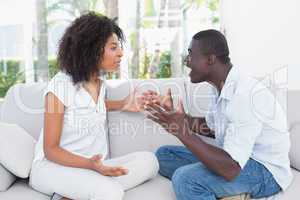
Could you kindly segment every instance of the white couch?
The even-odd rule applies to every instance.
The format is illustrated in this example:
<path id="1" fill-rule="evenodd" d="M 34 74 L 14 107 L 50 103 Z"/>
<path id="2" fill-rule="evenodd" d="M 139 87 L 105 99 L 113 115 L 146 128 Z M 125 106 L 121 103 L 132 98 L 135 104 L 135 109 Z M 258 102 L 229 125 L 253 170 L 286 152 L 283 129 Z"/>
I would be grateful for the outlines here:
<path id="1" fill-rule="evenodd" d="M 110 112 L 108 116 L 110 152 L 111 157 L 119 156 L 131 152 L 141 150 L 146 150 L 155 151 L 159 146 L 167 144 L 181 144 L 176 138 L 167 133 L 151 121 L 146 119 L 144 113 Z M 22 127 L 36 139 L 39 137 L 40 130 L 43 125 L 43 108 L 42 91 L 46 84 L 44 83 L 35 83 L 33 84 L 22 84 L 16 85 L 9 90 L 1 107 L 1 121 L 12 123 L 16 123 Z M 183 79 L 166 79 L 162 80 L 145 80 L 108 81 L 107 99 L 119 99 L 127 95 L 132 87 L 137 86 L 139 92 L 147 89 L 151 89 L 163 92 L 171 86 L 175 102 L 180 97 L 184 99 L 185 108 L 191 115 L 203 115 L 207 107 L 207 103 L 209 99 L 207 95 L 206 84 L 188 85 L 187 89 L 188 95 L 184 92 Z M 268 199 L 289 200 L 298 200 L 300 195 L 300 170 L 300 155 L 300 148 L 296 144 L 300 139 L 299 135 L 300 131 L 300 125 L 297 124 L 300 119 L 300 112 L 298 112 L 298 103 L 300 99 L 300 91 L 288 91 L 287 107 L 291 131 L 292 143 L 291 156 L 294 178 L 293 182 L 286 192 L 277 195 Z M 124 200 L 176 200 L 170 181 L 158 175 L 157 177 L 137 187 L 126 192 Z M 7 191 L 0 192 L 0 200 L 38 200 L 49 199 L 50 197 L 34 190 L 28 186 L 28 179 L 17 179 L 10 187 Z M 187 98 L 193 96 L 193 99 Z M 207 140 L 209 142 L 213 143 L 213 141 Z M 0 183 L 1 181 L 1 172 L 0 174 Z"/>

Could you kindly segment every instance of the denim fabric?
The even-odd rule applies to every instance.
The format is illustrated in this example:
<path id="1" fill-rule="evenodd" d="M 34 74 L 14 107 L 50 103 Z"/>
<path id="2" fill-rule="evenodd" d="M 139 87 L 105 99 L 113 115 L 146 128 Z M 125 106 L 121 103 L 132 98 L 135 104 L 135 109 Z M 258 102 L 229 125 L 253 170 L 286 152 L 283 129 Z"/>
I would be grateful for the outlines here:
<path id="1" fill-rule="evenodd" d="M 280 186 L 278 185 L 273 176 L 263 165 L 253 159 L 249 159 L 244 168 L 242 169 L 240 174 L 232 181 L 227 181 L 222 177 L 217 175 L 208 169 L 184 146 L 162 146 L 157 150 L 156 155 L 158 159 L 160 167 L 159 173 L 164 176 L 172 180 L 173 187 L 177 198 L 177 200 L 215 200 L 219 198 L 246 193 L 250 194 L 252 198 L 259 198 L 268 197 L 277 193 L 281 190 Z"/>

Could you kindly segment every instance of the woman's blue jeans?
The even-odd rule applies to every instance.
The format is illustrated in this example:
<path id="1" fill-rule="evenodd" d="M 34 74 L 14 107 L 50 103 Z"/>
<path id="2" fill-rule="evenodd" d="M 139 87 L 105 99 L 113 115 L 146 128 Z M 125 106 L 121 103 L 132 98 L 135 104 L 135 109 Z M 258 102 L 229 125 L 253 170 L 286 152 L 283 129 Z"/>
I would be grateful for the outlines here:
<path id="1" fill-rule="evenodd" d="M 268 197 L 277 193 L 281 190 L 280 186 L 278 185 L 273 176 L 262 164 L 252 159 L 249 160 L 239 175 L 232 181 L 227 181 L 222 177 L 217 175 L 208 169 L 184 146 L 163 146 L 158 149 L 156 153 L 160 167 L 159 174 L 172 180 L 173 187 L 177 198 L 177 200 L 215 200 L 219 198 L 241 194 L 245 193 L 250 194 L 251 198 L 259 198 Z"/>

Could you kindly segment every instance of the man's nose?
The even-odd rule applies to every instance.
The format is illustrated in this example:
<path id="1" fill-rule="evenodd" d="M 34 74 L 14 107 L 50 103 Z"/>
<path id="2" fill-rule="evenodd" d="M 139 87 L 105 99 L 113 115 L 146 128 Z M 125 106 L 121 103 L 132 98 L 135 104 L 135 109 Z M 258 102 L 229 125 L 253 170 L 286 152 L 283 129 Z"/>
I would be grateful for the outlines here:
<path id="1" fill-rule="evenodd" d="M 190 57 L 188 54 L 184 59 L 184 63 L 186 67 L 190 68 Z"/>

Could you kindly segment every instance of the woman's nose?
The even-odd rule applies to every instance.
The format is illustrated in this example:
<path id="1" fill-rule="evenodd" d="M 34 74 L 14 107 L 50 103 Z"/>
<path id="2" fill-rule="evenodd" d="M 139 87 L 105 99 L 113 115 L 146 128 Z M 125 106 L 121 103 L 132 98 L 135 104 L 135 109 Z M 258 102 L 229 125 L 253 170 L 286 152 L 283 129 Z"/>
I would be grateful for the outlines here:
<path id="1" fill-rule="evenodd" d="M 123 52 L 123 48 L 120 48 L 119 52 L 119 56 L 122 57 L 123 57 L 124 53 Z"/>

